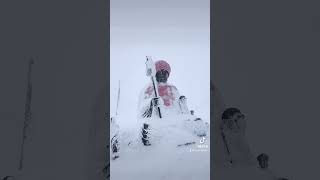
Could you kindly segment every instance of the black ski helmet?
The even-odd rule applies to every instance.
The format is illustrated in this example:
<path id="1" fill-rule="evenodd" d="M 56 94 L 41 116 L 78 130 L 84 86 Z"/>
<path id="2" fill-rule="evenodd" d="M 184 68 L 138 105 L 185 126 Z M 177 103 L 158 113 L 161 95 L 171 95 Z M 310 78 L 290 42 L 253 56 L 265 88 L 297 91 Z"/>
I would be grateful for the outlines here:
<path id="1" fill-rule="evenodd" d="M 228 119 L 231 118 L 234 114 L 238 113 L 242 113 L 241 112 L 239 109 L 231 107 L 232 108 L 228 108 L 223 112 L 222 117 L 223 121 L 224 119 Z"/>

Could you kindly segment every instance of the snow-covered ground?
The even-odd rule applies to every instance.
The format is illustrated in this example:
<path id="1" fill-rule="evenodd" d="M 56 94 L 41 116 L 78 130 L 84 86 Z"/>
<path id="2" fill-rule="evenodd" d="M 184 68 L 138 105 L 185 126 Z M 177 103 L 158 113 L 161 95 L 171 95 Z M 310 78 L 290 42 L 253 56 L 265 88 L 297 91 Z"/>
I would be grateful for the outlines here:
<path id="1" fill-rule="evenodd" d="M 182 128 L 181 124 L 173 118 L 168 119 L 156 119 L 157 122 L 151 123 L 150 127 L 152 128 L 151 134 L 151 146 L 144 146 L 139 137 L 138 127 L 131 129 L 121 129 L 122 132 L 120 136 L 120 157 L 111 161 L 111 179 L 114 180 L 130 179 L 149 180 L 155 180 L 210 180 L 210 135 L 204 138 L 199 137 Z M 196 144 L 186 145 L 182 145 L 183 144 L 193 142 Z M 166 122 L 170 120 L 171 124 Z"/>
<path id="2" fill-rule="evenodd" d="M 210 180 L 210 166 L 209 151 L 203 152 L 190 152 L 189 148 L 194 148 L 196 147 L 176 148 L 177 149 L 166 147 L 168 149 L 165 149 L 162 147 L 156 147 L 146 146 L 144 147 L 139 147 L 138 150 L 129 151 L 125 153 L 118 159 L 112 162 L 111 171 L 111 179 L 114 180 L 130 179 L 149 180 L 199 180 L 197 179 L 206 180 Z"/>

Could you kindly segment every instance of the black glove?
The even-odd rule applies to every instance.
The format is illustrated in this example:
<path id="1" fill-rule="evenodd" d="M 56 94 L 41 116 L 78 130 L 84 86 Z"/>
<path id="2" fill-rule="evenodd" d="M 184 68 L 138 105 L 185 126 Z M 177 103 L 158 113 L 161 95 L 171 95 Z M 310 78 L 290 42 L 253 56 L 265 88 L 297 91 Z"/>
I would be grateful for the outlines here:
<path id="1" fill-rule="evenodd" d="M 157 98 L 152 98 L 151 102 L 151 106 L 157 107 L 158 105 L 159 107 L 159 97 L 155 97 Z"/>
<path id="2" fill-rule="evenodd" d="M 152 98 L 151 101 L 150 106 L 142 115 L 142 117 L 145 117 L 143 118 L 148 117 L 146 118 L 151 117 L 153 109 L 153 107 L 155 107 L 159 106 L 159 97 L 155 98 Z"/>
<path id="3" fill-rule="evenodd" d="M 148 118 L 151 117 L 152 113 L 152 106 L 148 108 L 142 115 L 143 118 L 147 118 L 146 117 Z"/>

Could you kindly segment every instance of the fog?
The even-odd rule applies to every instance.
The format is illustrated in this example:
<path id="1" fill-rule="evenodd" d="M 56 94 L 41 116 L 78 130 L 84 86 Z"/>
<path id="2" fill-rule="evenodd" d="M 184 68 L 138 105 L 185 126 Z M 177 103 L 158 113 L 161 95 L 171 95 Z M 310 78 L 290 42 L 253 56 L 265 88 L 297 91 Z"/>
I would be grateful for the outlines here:
<path id="1" fill-rule="evenodd" d="M 110 44 L 110 89 L 110 108 L 111 116 L 115 115 L 117 101 L 118 83 L 120 80 L 121 88 L 120 100 L 118 113 L 121 118 L 119 122 L 120 126 L 125 127 L 129 127 L 136 122 L 138 98 L 140 92 L 145 85 L 150 82 L 150 78 L 146 76 L 145 69 L 145 64 L 146 56 L 152 56 L 154 61 L 161 59 L 166 60 L 170 65 L 172 70 L 168 82 L 176 86 L 181 94 L 187 96 L 189 108 L 195 110 L 196 115 L 208 121 L 210 118 L 210 87 L 209 83 L 210 79 L 210 10 L 209 6 L 204 6 L 210 2 L 206 0 L 202 1 L 194 1 L 194 3 L 199 3 L 199 5 L 194 7 L 190 6 L 191 1 L 185 5 L 179 8 L 179 1 L 163 2 L 159 9 L 152 7 L 153 1 L 146 3 L 140 2 L 142 6 L 134 5 L 130 9 L 126 3 L 122 6 L 115 1 L 111 1 Z"/>

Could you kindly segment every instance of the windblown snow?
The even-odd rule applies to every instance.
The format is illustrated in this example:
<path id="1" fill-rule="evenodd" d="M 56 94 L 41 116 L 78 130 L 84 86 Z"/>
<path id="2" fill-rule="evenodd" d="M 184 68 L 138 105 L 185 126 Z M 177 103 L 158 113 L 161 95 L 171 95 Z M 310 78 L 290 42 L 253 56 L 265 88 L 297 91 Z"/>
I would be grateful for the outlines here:
<path id="1" fill-rule="evenodd" d="M 178 180 L 182 179 L 189 180 L 210 180 L 210 143 L 209 136 L 203 137 L 197 137 L 185 129 L 182 119 L 186 117 L 165 117 L 161 119 L 154 118 L 149 120 L 151 131 L 151 146 L 144 146 L 139 137 L 139 126 L 132 129 L 125 129 L 120 135 L 120 157 L 112 161 L 111 166 L 111 179 L 114 180 L 128 179 L 151 180 Z"/>

